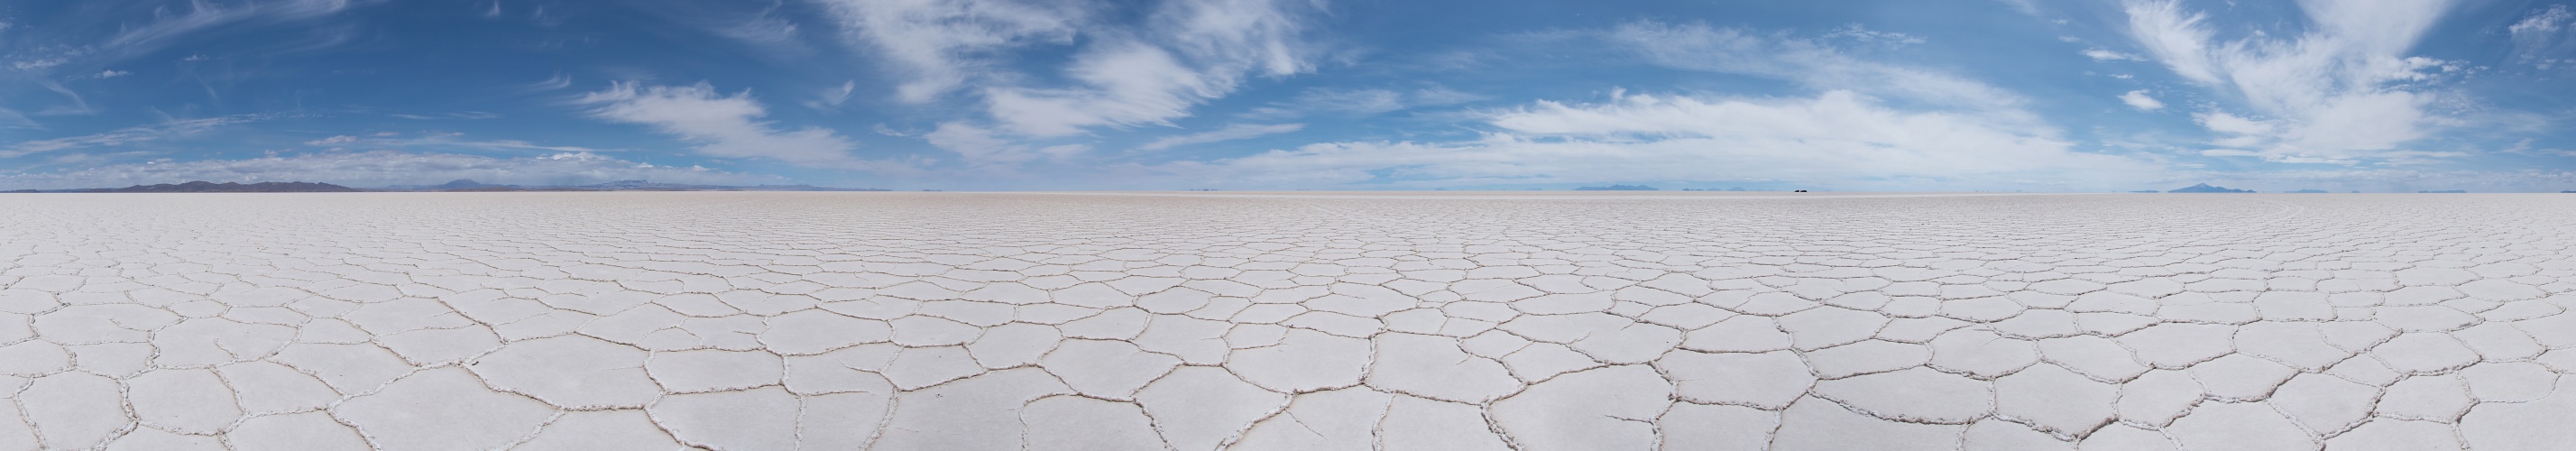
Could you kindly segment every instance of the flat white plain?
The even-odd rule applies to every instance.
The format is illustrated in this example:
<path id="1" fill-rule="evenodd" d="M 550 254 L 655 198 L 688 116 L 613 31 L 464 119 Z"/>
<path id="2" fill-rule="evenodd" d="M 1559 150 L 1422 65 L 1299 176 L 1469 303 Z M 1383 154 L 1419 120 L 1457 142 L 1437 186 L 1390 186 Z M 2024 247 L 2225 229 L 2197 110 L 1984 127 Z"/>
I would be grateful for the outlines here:
<path id="1" fill-rule="evenodd" d="M 1333 193 L 1104 195 L 937 193 L 363 193 L 359 194 L 0 195 L 0 449 L 675 449 L 2006 449 L 2372 449 L 2383 447 L 2538 449 L 2576 442 L 2576 245 L 2576 195 L 2153 195 L 1951 196 L 1752 193 Z"/>

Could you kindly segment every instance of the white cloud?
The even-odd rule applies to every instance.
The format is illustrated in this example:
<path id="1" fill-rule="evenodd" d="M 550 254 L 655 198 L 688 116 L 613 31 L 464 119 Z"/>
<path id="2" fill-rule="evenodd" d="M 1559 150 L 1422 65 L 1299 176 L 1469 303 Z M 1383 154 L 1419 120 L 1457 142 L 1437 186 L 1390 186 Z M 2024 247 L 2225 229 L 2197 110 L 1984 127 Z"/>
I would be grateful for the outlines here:
<path id="1" fill-rule="evenodd" d="M 94 114 L 98 111 L 92 107 L 76 92 L 58 82 L 51 80 L 39 80 L 36 84 L 62 95 L 69 99 L 72 103 L 65 105 L 57 105 L 38 112 L 39 115 L 87 115 Z"/>
<path id="2" fill-rule="evenodd" d="M 2507 28 L 2513 45 L 2511 52 L 2516 62 L 2532 65 L 2539 69 L 2546 70 L 2576 62 L 2576 12 L 2571 12 L 2567 5 L 2552 5 L 2545 9 L 2535 11 Z"/>
<path id="3" fill-rule="evenodd" d="M 2222 112 L 2203 112 L 2194 115 L 2196 121 L 2200 123 L 2210 130 L 2221 133 L 2236 135 L 2267 135 L 2273 133 L 2276 127 L 2271 123 L 2249 119 Z"/>
<path id="4" fill-rule="evenodd" d="M 1855 23 L 1835 28 L 1827 32 L 1823 36 L 1830 39 L 1841 39 L 1868 44 L 1898 46 L 1924 43 L 1928 41 L 1921 37 L 1898 32 L 1891 32 L 1871 30 L 1859 24 Z"/>
<path id="5" fill-rule="evenodd" d="M 96 134 L 19 142 L 0 148 L 0 158 L 12 158 L 41 153 L 96 147 L 120 146 L 161 140 L 167 138 L 192 134 L 228 125 L 268 119 L 270 115 L 237 115 L 199 119 L 179 120 L 150 125 L 131 127 Z"/>
<path id="6" fill-rule="evenodd" d="M 715 33 L 744 42 L 763 45 L 781 45 L 794 42 L 799 29 L 798 25 L 780 16 L 777 11 L 781 4 L 774 4 L 768 8 L 748 19 L 716 28 Z"/>
<path id="7" fill-rule="evenodd" d="M 847 169 L 888 169 L 884 163 L 865 161 L 850 155 L 857 145 L 831 129 L 816 127 L 787 130 L 774 129 L 772 122 L 759 120 L 767 114 L 765 108 L 746 91 L 730 96 L 719 94 L 710 84 L 641 87 L 634 83 L 620 82 L 603 91 L 587 93 L 575 102 L 595 107 L 589 112 L 596 117 L 614 121 L 649 125 L 662 132 L 696 144 L 695 151 L 703 155 L 731 158 L 767 158 L 805 166 Z"/>
<path id="8" fill-rule="evenodd" d="M 1349 142 L 1317 144 L 1232 159 L 1130 167 L 1132 171 L 1209 186 L 1292 187 L 1590 183 L 1674 180 L 1769 180 L 1819 184 L 1840 189 L 1906 189 L 2023 186 L 2081 189 L 2115 185 L 2158 170 L 2149 163 L 2124 157 L 2076 152 L 2050 130 L 1976 114 L 1901 111 L 1874 101 L 1858 92 L 1835 90 L 1810 98 L 1725 99 L 1682 96 L 1622 95 L 1603 105 L 1574 105 L 1543 101 L 1522 109 L 1491 113 L 1484 121 L 1498 130 L 1478 140 L 1444 143 Z"/>
<path id="9" fill-rule="evenodd" d="M 546 80 L 527 84 L 520 86 L 522 90 L 530 92 L 537 92 L 557 90 L 569 87 L 574 83 L 569 75 L 561 73 L 557 73 Z"/>
<path id="10" fill-rule="evenodd" d="M 2277 118 L 2258 133 L 2238 133 L 2252 128 L 2221 129 L 2233 121 L 2203 120 L 2215 132 L 2241 135 L 2230 139 L 2273 161 L 2352 162 L 2357 158 L 2400 158 L 2403 144 L 2427 136 L 2432 128 L 2452 122 L 2425 112 L 2438 98 L 2421 87 L 2444 62 L 2405 54 L 2452 4 L 2447 0 L 2400 0 L 2365 2 L 2300 2 L 2301 9 L 2314 24 L 2305 32 L 2282 37 L 2261 33 L 2230 41 L 2217 41 L 2204 13 L 2189 12 L 2172 0 L 2129 0 L 2125 8 L 2130 20 L 2128 33 L 2169 69 L 2193 82 L 2237 96 L 2256 113 Z"/>
<path id="11" fill-rule="evenodd" d="M 2022 108 L 2020 95 L 1949 73 L 1866 60 L 1816 40 L 1703 26 L 1639 22 L 1600 32 L 1542 36 L 1547 39 L 1597 37 L 1611 45 L 1595 51 L 1632 52 L 1651 63 L 1681 69 L 1749 75 L 1790 81 L 1816 90 L 1812 96 L 1732 97 L 1698 95 L 1633 95 L 1614 89 L 1608 102 L 1588 105 L 1544 100 L 1513 110 L 1467 112 L 1488 130 L 1478 139 L 1447 142 L 1325 142 L 1230 159 L 1121 166 L 1123 187 L 1325 188 L 1412 187 L 1678 181 L 1763 181 L 1845 189 L 1956 189 L 2019 188 L 2084 190 L 2117 188 L 2164 172 L 2159 161 L 2076 151 L 2055 129 Z"/>
<path id="12" fill-rule="evenodd" d="M 1245 139 L 1276 134 L 1295 132 L 1304 128 L 1303 124 L 1231 124 L 1220 129 L 1198 133 L 1163 137 L 1138 146 L 1138 150 L 1155 151 L 1180 146 Z"/>
<path id="13" fill-rule="evenodd" d="M 1076 56 L 1066 75 L 1084 83 L 1086 87 L 1046 89 L 1012 87 L 987 89 L 985 96 L 995 119 L 1017 132 L 1038 136 L 1060 136 L 1079 133 L 1083 128 L 1097 126 L 1168 125 L 1168 119 L 1186 116 L 1189 107 L 1231 91 L 1233 81 L 1190 69 L 1170 52 L 1144 42 L 1098 43 Z"/>
<path id="14" fill-rule="evenodd" d="M 1190 116 L 1190 109 L 1201 103 L 1228 95 L 1249 75 L 1286 76 L 1312 69 L 1302 56 L 1309 52 L 1301 39 L 1304 2 L 1292 0 L 1175 0 L 1162 3 L 1142 29 L 1132 33 L 1094 33 L 1091 41 L 1064 69 L 1064 75 L 1078 84 L 1063 88 L 993 87 L 983 91 L 993 118 L 1014 132 L 1036 136 L 1063 136 L 1096 126 L 1170 125 L 1168 120 Z"/>
<path id="15" fill-rule="evenodd" d="M 346 135 L 337 135 L 321 139 L 305 141 L 304 145 L 339 148 L 353 148 L 377 150 L 388 149 L 458 148 L 492 151 L 527 151 L 532 150 L 573 153 L 616 152 L 620 149 L 605 149 L 588 147 L 543 145 L 521 140 L 468 140 L 458 139 L 463 133 L 440 133 L 414 138 L 387 138 L 399 134 L 391 132 L 379 132 L 368 138 Z"/>
<path id="16" fill-rule="evenodd" d="M 854 80 L 850 80 L 834 89 L 827 89 L 820 92 L 816 99 L 807 101 L 804 105 L 814 110 L 834 110 L 844 104 L 855 91 L 857 86 Z"/>
<path id="17" fill-rule="evenodd" d="M 2118 97 L 2124 103 L 2141 111 L 2152 111 L 2159 110 L 2165 107 L 2164 103 L 2148 95 L 2148 90 L 2132 90 Z"/>
<path id="18" fill-rule="evenodd" d="M 1364 116 L 1384 113 L 1403 109 L 1407 107 L 1403 94 L 1396 91 L 1384 89 L 1354 89 L 1314 88 L 1304 91 L 1294 102 L 1293 107 L 1300 110 L 1339 112 Z"/>
<path id="19" fill-rule="evenodd" d="M 2347 168 L 2319 170 L 2289 170 L 2254 172 L 2207 172 L 2174 174 L 2173 181 L 2208 181 L 2220 186 L 2276 191 L 2300 189 L 2320 189 L 2336 192 L 2352 191 L 2412 193 L 2421 190 L 2464 190 L 2472 192 L 2537 192 L 2552 193 L 2564 190 L 2576 190 L 2576 172 L 2560 169 L 2496 170 L 2437 170 L 2390 168 Z"/>
<path id="20" fill-rule="evenodd" d="M 33 173 L 0 172 L 0 187 L 49 189 L 111 187 L 204 180 L 218 182 L 297 181 L 331 183 L 357 187 L 435 184 L 457 179 L 473 179 L 484 183 L 545 185 L 597 183 L 618 180 L 647 180 L 672 183 L 723 184 L 779 183 L 781 179 L 693 167 L 660 166 L 584 153 L 570 153 L 514 158 L 438 153 L 413 153 L 387 150 L 366 152 L 332 152 L 233 160 L 170 161 L 166 160 L 99 166 L 74 170 Z"/>
<path id="21" fill-rule="evenodd" d="M 2576 14 L 2571 14 L 2565 5 L 2552 5 L 2548 8 L 2532 14 L 2513 25 L 2509 26 L 2508 31 L 2517 38 L 2526 37 L 2543 37 L 2559 31 L 2567 26 L 2569 22 L 2576 21 Z"/>
<path id="22" fill-rule="evenodd" d="M 1940 72 L 1863 60 L 1818 41 L 1780 36 L 1767 36 L 1733 28 L 1712 28 L 1702 24 L 1671 25 L 1654 22 L 1636 22 L 1618 26 L 1605 35 L 1613 44 L 1641 55 L 1654 64 L 1681 69 L 1751 75 L 1794 81 L 1817 90 L 1844 89 L 1875 95 L 1954 106 L 1994 110 L 2013 110 L 2025 101 L 2019 96 L 1983 83 Z"/>
<path id="23" fill-rule="evenodd" d="M 358 142 L 360 138 L 347 135 L 337 135 L 322 139 L 306 141 L 304 144 L 310 146 L 327 146 L 348 144 Z"/>
<path id="24" fill-rule="evenodd" d="M 2128 33 L 2160 61 L 2177 74 L 2197 82 L 2214 85 L 2223 82 L 2214 70 L 2207 47 L 2213 33 L 2203 25 L 2207 18 L 2201 13 L 2184 14 L 2178 1 L 2130 1 L 2125 8 L 2130 21 Z"/>
<path id="25" fill-rule="evenodd" d="M 189 2 L 189 10 L 186 14 L 168 15 L 156 10 L 156 21 L 137 27 L 128 27 L 105 43 L 109 47 L 154 47 L 173 38 L 196 31 L 230 23 L 253 20 L 280 21 L 307 19 L 335 13 L 351 6 L 350 0 L 279 0 L 263 2 L 251 2 L 231 5 L 196 1 Z"/>
<path id="26" fill-rule="evenodd" d="M 908 79 L 897 88 L 897 99 L 921 104 L 958 89 L 979 95 L 987 113 L 1001 131 L 1024 136 L 1051 137 L 1078 134 L 1090 128 L 1169 124 L 1171 119 L 1189 116 L 1196 105 L 1233 93 L 1248 76 L 1290 76 L 1311 70 L 1310 46 L 1303 41 L 1306 15 L 1320 3 L 1296 0 L 1172 0 L 1159 3 L 1138 21 L 1127 15 L 1092 15 L 1085 12 L 1108 8 L 1083 2 L 1021 2 L 1009 0 L 827 0 L 853 39 L 875 49 Z M 1014 51 L 1040 46 L 1072 52 L 1062 67 L 1033 69 L 1058 71 L 1059 78 L 1036 75 L 1015 67 Z M 1038 82 L 1058 78 L 1062 83 Z"/>
<path id="27" fill-rule="evenodd" d="M 44 129 L 41 125 L 34 122 L 22 113 L 16 110 L 5 107 L 0 107 L 0 123 L 10 128 L 35 129 Z M 0 151 L 0 158 L 5 158 L 5 151 Z"/>
<path id="28" fill-rule="evenodd" d="M 841 19 L 843 28 L 852 39 L 877 48 L 879 56 L 901 67 L 908 79 L 897 88 L 897 98 L 910 103 L 924 103 L 967 82 L 977 72 L 991 69 L 993 64 L 980 58 L 1010 48 L 1036 43 L 1072 43 L 1078 24 L 1086 19 L 1087 4 L 1080 2 L 989 0 L 822 0 Z"/>
<path id="29" fill-rule="evenodd" d="M 1999 0 L 2009 6 L 2017 12 L 2029 16 L 2037 17 L 2042 15 L 2037 6 L 2036 0 Z"/>
<path id="30" fill-rule="evenodd" d="M 1341 117 L 1369 116 L 1416 108 L 1454 105 L 1489 99 L 1485 96 L 1451 89 L 1444 86 L 1433 86 L 1408 91 L 1374 88 L 1355 89 L 1335 88 L 1309 88 L 1290 101 L 1272 103 L 1271 106 L 1256 108 L 1242 116 L 1258 120 L 1278 120 L 1320 113 L 1333 113 Z"/>
<path id="31" fill-rule="evenodd" d="M 2081 54 L 2098 61 L 2146 61 L 2145 57 L 2137 55 L 2125 53 L 2099 48 L 2091 48 L 2081 52 Z"/>
<path id="32" fill-rule="evenodd" d="M 12 66 L 18 70 L 23 71 L 28 71 L 53 67 L 63 64 L 68 61 L 61 59 L 37 59 L 35 60 L 25 60 L 13 62 Z"/>
<path id="33" fill-rule="evenodd" d="M 1061 160 L 1089 150 L 1087 145 L 1062 145 L 1043 147 L 1034 147 L 998 137 L 991 131 L 961 122 L 941 123 L 936 130 L 923 135 L 923 138 L 935 146 L 958 153 L 967 163 L 984 166 L 1018 163 L 1045 158 Z"/>

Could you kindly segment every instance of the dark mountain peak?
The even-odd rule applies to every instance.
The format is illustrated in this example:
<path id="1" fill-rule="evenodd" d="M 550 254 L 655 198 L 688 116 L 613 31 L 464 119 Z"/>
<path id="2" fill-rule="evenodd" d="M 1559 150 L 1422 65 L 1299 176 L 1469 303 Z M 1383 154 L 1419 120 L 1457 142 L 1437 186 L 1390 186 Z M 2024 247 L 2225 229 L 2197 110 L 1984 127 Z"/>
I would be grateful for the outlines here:
<path id="1" fill-rule="evenodd" d="M 478 188 L 490 186 L 495 186 L 478 182 L 471 179 L 458 179 L 443 184 L 430 187 L 437 189 L 459 189 Z"/>
<path id="2" fill-rule="evenodd" d="M 2251 193 L 2256 192 L 2251 190 L 2242 190 L 2211 186 L 2205 183 L 2200 183 L 2192 186 L 2168 191 L 2170 193 Z"/>
<path id="3" fill-rule="evenodd" d="M 95 190 L 91 192 L 135 193 L 190 193 L 213 192 L 357 192 L 358 190 L 333 184 L 302 182 L 262 182 L 250 184 L 242 184 L 235 182 L 214 183 L 203 181 L 192 181 L 176 184 L 137 185 L 125 188 Z"/>

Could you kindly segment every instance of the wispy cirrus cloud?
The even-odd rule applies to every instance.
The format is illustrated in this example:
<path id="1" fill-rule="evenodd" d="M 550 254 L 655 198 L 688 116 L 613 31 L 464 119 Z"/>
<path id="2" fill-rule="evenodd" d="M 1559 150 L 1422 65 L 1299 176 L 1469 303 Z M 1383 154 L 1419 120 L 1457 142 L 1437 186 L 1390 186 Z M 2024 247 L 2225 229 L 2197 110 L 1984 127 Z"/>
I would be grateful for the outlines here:
<path id="1" fill-rule="evenodd" d="M 413 137 L 395 137 L 395 133 L 388 132 L 377 136 L 363 137 L 348 135 L 336 135 L 319 139 L 304 141 L 303 145 L 338 149 L 355 148 L 365 150 L 396 149 L 411 150 L 439 148 L 450 148 L 495 151 L 537 151 L 587 153 L 606 153 L 623 151 L 625 149 L 608 149 L 578 146 L 544 145 L 522 140 L 475 140 L 461 139 L 463 133 L 435 133 Z"/>
<path id="2" fill-rule="evenodd" d="M 2555 68 L 2576 67 L 2576 12 L 2572 12 L 2567 5 L 2551 5 L 2546 8 L 2534 10 L 2507 28 L 2512 45 L 2510 51 L 2514 62 L 2530 65 L 2541 70 L 2549 70 Z"/>
<path id="3" fill-rule="evenodd" d="M 852 154 L 858 145 L 832 129 L 815 126 L 784 130 L 763 119 L 768 110 L 747 91 L 730 95 L 719 94 L 710 83 L 678 86 L 644 86 L 631 82 L 615 82 L 606 90 L 586 93 L 573 102 L 588 107 L 590 116 L 605 120 L 645 125 L 695 145 L 692 150 L 703 155 L 732 158 L 766 158 L 809 167 L 866 170 L 893 170 L 894 164 L 864 160 Z"/>
<path id="4" fill-rule="evenodd" d="M 1252 118 L 1281 119 L 1321 113 L 1367 116 L 1418 108 L 1448 106 L 1484 100 L 1489 97 L 1436 85 L 1429 87 L 1406 90 L 1379 88 L 1309 88 L 1290 101 L 1275 103 L 1271 106 L 1256 108 L 1244 115 Z"/>
<path id="5" fill-rule="evenodd" d="M 1060 161 L 1089 150 L 1089 146 L 1078 144 L 1043 146 L 1025 144 L 998 136 L 994 131 L 963 122 L 945 122 L 933 131 L 922 135 L 925 140 L 934 146 L 957 153 L 967 164 L 985 167 L 993 167 L 1036 160 L 1043 158 Z"/>
<path id="6" fill-rule="evenodd" d="M 2127 33 L 2168 69 L 2189 81 L 2241 100 L 2251 115 L 2213 111 L 2204 113 L 2202 122 L 2219 136 L 2218 145 L 2255 149 L 2243 154 L 2280 162 L 2355 163 L 2360 159 L 2402 156 L 2402 147 L 2452 120 L 2427 112 L 2441 94 L 2426 87 L 2457 67 L 2452 63 L 2407 54 L 2453 3 L 2448 0 L 2401 0 L 2366 2 L 2299 2 L 2300 9 L 2314 24 L 2303 32 L 2285 36 L 2259 33 L 2232 40 L 2219 39 L 2206 14 L 2189 10 L 2173 0 L 2129 0 L 2123 5 L 2128 18 Z"/>
<path id="7" fill-rule="evenodd" d="M 648 180 L 673 183 L 746 184 L 782 182 L 777 178 L 695 167 L 662 166 L 579 152 L 509 158 L 446 153 L 423 153 L 383 150 L 363 152 L 326 152 L 256 158 L 179 161 L 165 159 L 134 163 L 114 164 L 51 172 L 0 172 L 0 186 L 9 189 L 52 189 L 109 187 L 193 181 L 240 182 L 281 181 L 324 182 L 359 187 L 435 184 L 457 179 L 472 179 L 486 183 L 548 185 L 597 183 L 618 180 Z"/>
<path id="8" fill-rule="evenodd" d="M 155 141 L 202 132 L 230 125 L 267 120 L 276 116 L 265 114 L 250 114 L 197 119 L 177 120 L 156 124 L 123 128 L 111 131 L 86 135 L 19 142 L 0 147 L 0 158 L 13 158 L 36 154 L 96 147 L 122 146 Z"/>
<path id="9" fill-rule="evenodd" d="M 1183 146 L 1246 139 L 1277 134 L 1294 132 L 1304 129 L 1304 124 L 1230 124 L 1220 129 L 1197 133 L 1162 137 L 1138 146 L 1137 150 L 1156 151 Z"/>
<path id="10" fill-rule="evenodd" d="M 1414 187 L 1684 181 L 1733 181 L 1853 189 L 1979 189 L 2004 185 L 2084 189 L 2120 186 L 2162 173 L 2162 164 L 2148 159 L 2078 151 L 2053 127 L 2021 107 L 2027 101 L 2007 90 L 1948 72 L 1866 59 L 1827 41 L 1781 33 L 1652 22 L 1637 22 L 1553 39 L 1596 39 L 1603 51 L 1630 53 L 1650 64 L 1677 69 L 1753 76 L 1793 82 L 1814 91 L 1812 95 L 1736 96 L 1702 94 L 1632 94 L 1614 88 L 1607 102 L 1589 103 L 1542 100 L 1511 109 L 1466 112 L 1466 119 L 1485 131 L 1478 139 L 1444 142 L 1338 142 L 1314 144 L 1235 158 L 1128 166 L 1141 179 L 1179 179 L 1201 187 Z"/>
<path id="11" fill-rule="evenodd" d="M 2097 61 L 2145 61 L 2148 59 L 2138 55 L 2115 51 L 2102 48 L 2092 48 L 2079 52 L 2083 55 Z"/>
<path id="12" fill-rule="evenodd" d="M 908 103 L 924 103 L 982 76 L 982 72 L 994 70 L 992 56 L 1016 47 L 1043 43 L 1067 44 L 1072 42 L 1079 24 L 1088 18 L 1086 3 L 997 0 L 822 0 L 837 16 L 844 31 L 853 40 L 874 48 L 876 56 L 893 64 L 905 79 L 896 90 L 896 98 Z"/>
<path id="13" fill-rule="evenodd" d="M 1949 106 L 2001 111 L 2015 110 L 2027 100 L 2012 92 L 1946 72 L 1867 60 L 1829 43 L 1815 39 L 1741 29 L 1711 27 L 1704 24 L 1674 24 L 1648 21 L 1627 23 L 1600 34 L 1618 50 L 1634 52 L 1652 64 L 1681 69 L 1747 75 L 1791 81 L 1816 90 L 1837 89 L 1934 103 Z"/>
<path id="14" fill-rule="evenodd" d="M 2159 172 L 2153 163 L 2132 158 L 2072 151 L 2070 142 L 2048 137 L 2048 131 L 1987 122 L 1971 115 L 1897 110 L 1850 91 L 1830 91 L 1813 98 L 1736 99 L 1624 94 L 1602 104 L 1571 104 L 1542 101 L 1524 108 L 1491 114 L 1483 120 L 1497 130 L 1475 140 L 1451 142 L 1353 142 L 1323 143 L 1229 159 L 1141 166 L 1132 170 L 1214 187 L 1410 187 L 1682 181 L 1744 181 L 1842 189 L 1975 189 L 2006 184 L 2092 190 L 2121 186 Z"/>

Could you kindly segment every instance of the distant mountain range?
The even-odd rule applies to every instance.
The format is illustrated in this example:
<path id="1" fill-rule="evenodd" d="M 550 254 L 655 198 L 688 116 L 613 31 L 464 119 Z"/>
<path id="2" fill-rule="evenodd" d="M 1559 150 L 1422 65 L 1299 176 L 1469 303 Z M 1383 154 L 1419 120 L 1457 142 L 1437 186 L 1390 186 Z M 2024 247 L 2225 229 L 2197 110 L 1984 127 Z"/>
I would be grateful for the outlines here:
<path id="1" fill-rule="evenodd" d="M 804 185 L 768 185 L 736 186 L 657 183 L 641 180 L 626 180 L 590 185 L 554 185 L 538 186 L 485 184 L 468 179 L 460 179 L 438 185 L 391 186 L 375 189 L 360 189 L 324 183 L 292 182 L 263 182 L 248 184 L 232 182 L 218 183 L 195 181 L 175 184 L 138 185 L 124 188 L 108 188 L 4 191 L 8 193 L 147 193 L 286 192 L 499 192 L 522 191 L 891 191 L 886 189 L 864 188 L 833 188 Z"/>
<path id="2" fill-rule="evenodd" d="M 2242 190 L 2211 186 L 2205 183 L 2201 183 L 2188 187 L 2167 191 L 2169 193 L 2253 193 L 2256 191 L 2248 190 Z"/>
<path id="3" fill-rule="evenodd" d="M 1576 191 L 1657 191 L 1658 189 L 1654 187 L 1642 185 L 1613 185 L 1604 187 L 1587 186 L 1575 188 Z"/>
<path id="4" fill-rule="evenodd" d="M 250 184 L 242 184 L 234 182 L 216 183 L 201 181 L 193 181 L 177 184 L 136 185 L 124 188 L 108 188 L 53 190 L 27 190 L 7 191 L 11 193 L 169 193 L 270 192 L 358 192 L 362 190 L 325 183 L 291 182 L 262 182 Z"/>
<path id="5" fill-rule="evenodd" d="M 438 185 L 424 185 L 390 186 L 370 191 L 437 191 L 503 192 L 510 191 L 891 191 L 886 189 L 870 188 L 836 188 L 805 185 L 763 185 L 741 186 L 658 183 L 641 180 L 625 180 L 589 185 L 507 185 L 485 184 L 469 179 L 459 179 Z"/>

